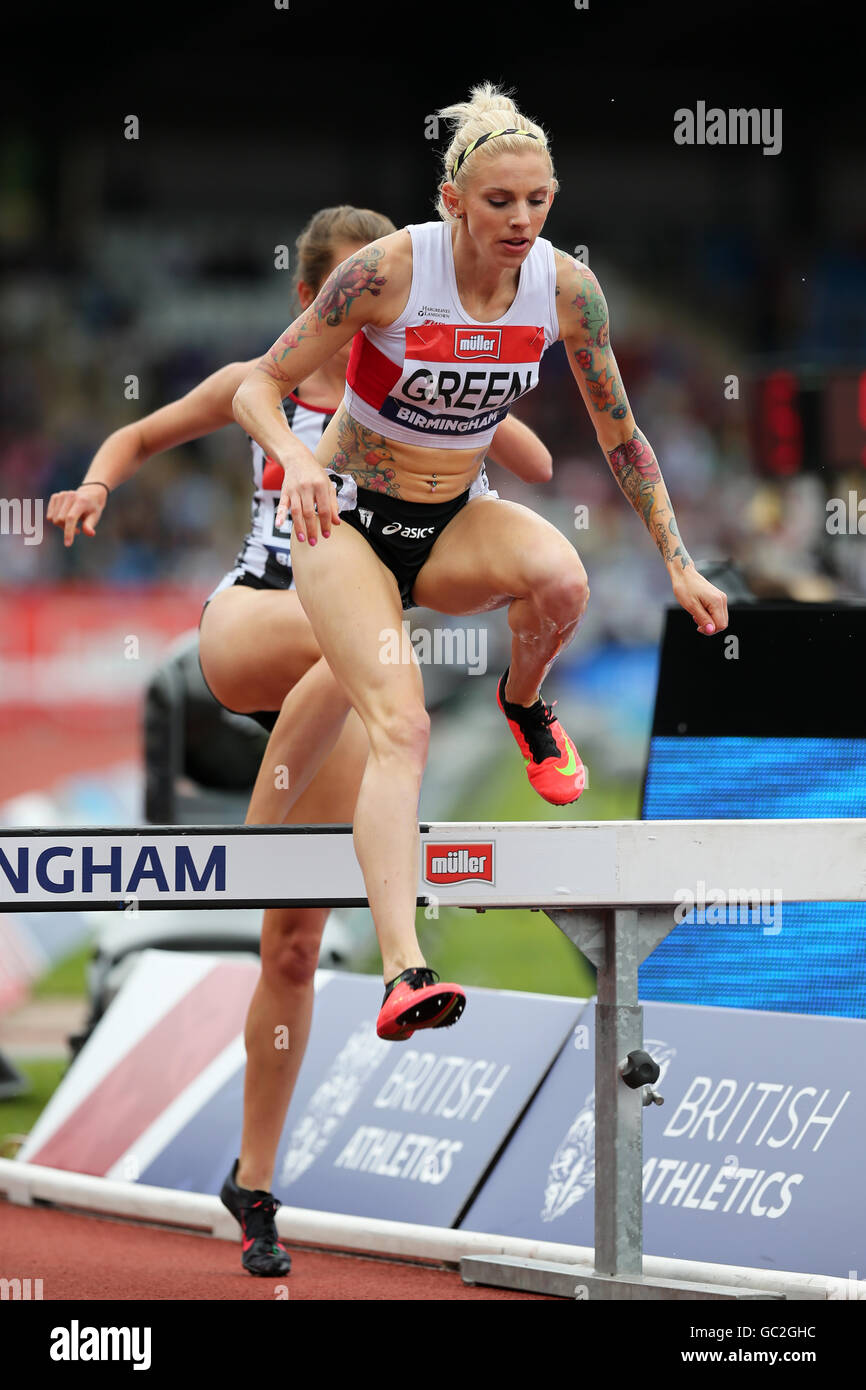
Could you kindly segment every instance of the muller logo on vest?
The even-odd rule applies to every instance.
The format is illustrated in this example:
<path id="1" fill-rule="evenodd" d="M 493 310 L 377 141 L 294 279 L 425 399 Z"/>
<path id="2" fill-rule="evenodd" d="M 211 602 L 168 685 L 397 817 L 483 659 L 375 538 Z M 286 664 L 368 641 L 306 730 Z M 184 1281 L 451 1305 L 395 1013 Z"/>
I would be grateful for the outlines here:
<path id="1" fill-rule="evenodd" d="M 433 884 L 454 884 L 474 880 L 478 880 L 492 884 L 494 880 L 494 867 L 493 862 L 494 848 L 492 843 L 449 843 L 427 843 L 424 847 L 424 881 Z"/>
<path id="2" fill-rule="evenodd" d="M 486 328 L 475 331 L 464 328 L 456 328 L 454 332 L 454 355 L 456 359 L 477 359 L 486 358 L 496 360 L 500 359 L 501 341 L 501 329 Z"/>

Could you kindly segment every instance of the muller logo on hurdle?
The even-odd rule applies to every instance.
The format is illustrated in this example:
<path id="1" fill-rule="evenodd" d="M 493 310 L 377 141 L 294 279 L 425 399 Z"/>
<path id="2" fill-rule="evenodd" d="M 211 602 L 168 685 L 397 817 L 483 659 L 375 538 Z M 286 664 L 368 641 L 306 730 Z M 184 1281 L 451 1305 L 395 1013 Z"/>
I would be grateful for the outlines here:
<path id="1" fill-rule="evenodd" d="M 424 881 L 433 884 L 452 884 L 476 880 L 494 884 L 494 849 L 493 842 L 457 844 L 453 843 L 426 844 L 424 848 Z"/>

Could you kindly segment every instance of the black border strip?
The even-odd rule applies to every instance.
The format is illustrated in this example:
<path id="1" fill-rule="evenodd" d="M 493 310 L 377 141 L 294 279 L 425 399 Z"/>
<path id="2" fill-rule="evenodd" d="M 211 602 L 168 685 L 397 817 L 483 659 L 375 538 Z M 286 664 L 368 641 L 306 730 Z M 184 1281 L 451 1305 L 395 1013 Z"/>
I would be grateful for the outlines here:
<path id="1" fill-rule="evenodd" d="M 690 615 L 681 608 L 668 608 L 661 641 L 659 670 L 651 736 L 703 738 L 747 737 L 863 739 L 866 735 L 866 710 L 862 681 L 857 678 L 866 644 L 866 603 L 860 602 L 802 603 L 786 600 L 730 604 L 728 630 L 710 638 L 700 635 Z M 730 646 L 732 636 L 739 640 L 736 649 Z"/>
<path id="2" fill-rule="evenodd" d="M 33 903 L 9 900 L 0 902 L 0 913 L 15 915 L 34 912 L 51 912 L 128 911 L 132 902 L 136 902 L 136 912 L 173 909 L 204 911 L 219 909 L 285 907 L 327 907 L 335 910 L 344 907 L 370 907 L 368 898 L 294 898 L 244 899 L 217 897 L 205 902 L 178 899 L 138 901 L 132 893 L 127 899 L 95 900 L 79 897 L 72 903 Z M 501 910 L 512 911 L 546 911 L 544 906 L 535 907 L 525 903 L 496 903 L 488 906 L 445 902 L 440 899 L 438 907 L 466 911 L 484 912 Z M 430 895 L 416 898 L 416 908 L 430 906 Z M 552 907 L 564 907 L 563 902 L 548 904 Z M 592 908 L 592 904 L 564 905 Z"/>

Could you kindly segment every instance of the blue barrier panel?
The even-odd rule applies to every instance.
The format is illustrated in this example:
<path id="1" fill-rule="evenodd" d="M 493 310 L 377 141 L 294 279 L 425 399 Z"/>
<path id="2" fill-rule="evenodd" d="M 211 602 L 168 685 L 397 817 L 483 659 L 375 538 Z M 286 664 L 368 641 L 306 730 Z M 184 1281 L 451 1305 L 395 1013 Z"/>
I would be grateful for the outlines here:
<path id="1" fill-rule="evenodd" d="M 860 1017 L 866 1012 L 866 902 L 775 902 L 773 881 L 737 885 L 764 893 L 752 910 L 722 905 L 713 893 L 728 893 L 733 885 L 710 880 L 703 886 L 704 898 L 640 966 L 639 992 L 645 1000 Z M 644 800 L 644 819 L 828 818 L 861 816 L 866 808 L 866 738 L 811 738 L 654 736 L 651 742 Z"/>
<path id="2" fill-rule="evenodd" d="M 774 601 L 730 603 L 729 626 L 719 645 L 700 637 L 688 613 L 674 605 L 666 613 L 642 810 L 645 821 L 740 819 L 766 820 L 859 818 L 866 812 L 866 713 L 853 658 L 866 642 L 866 604 L 859 602 L 802 603 Z M 786 893 L 768 923 L 765 912 L 750 915 L 722 906 L 731 888 L 753 889 L 773 900 L 779 881 L 758 866 L 758 876 L 724 881 L 702 872 L 708 909 L 687 920 L 642 963 L 638 979 L 641 998 L 660 1002 L 863 1018 L 866 1013 L 866 904 L 861 890 L 846 897 L 828 890 L 823 901 Z"/>
<path id="3" fill-rule="evenodd" d="M 658 1089 L 666 1104 L 644 1110 L 644 1250 L 653 1255 L 846 1277 L 862 1268 L 866 1197 L 861 1177 L 863 1135 L 866 1131 L 866 1093 L 857 1073 L 866 1043 L 866 1021 L 674 1005 L 644 1004 L 644 1047 L 662 1066 Z M 467 1229 L 593 1246 L 594 1168 L 594 1009 L 588 1008 L 461 1225 Z"/>
<path id="4" fill-rule="evenodd" d="M 586 1001 L 479 989 L 469 989 L 467 1009 L 457 1029 L 424 1030 L 404 1043 L 382 1042 L 374 1032 L 383 986 L 376 977 L 336 974 L 317 993 L 311 1037 L 278 1152 L 272 1191 L 286 1205 L 443 1226 L 454 1226 L 480 1180 L 586 1007 Z M 142 1183 L 216 1194 L 238 1150 L 242 1104 L 242 1067 L 203 1105 L 140 1174 Z"/>

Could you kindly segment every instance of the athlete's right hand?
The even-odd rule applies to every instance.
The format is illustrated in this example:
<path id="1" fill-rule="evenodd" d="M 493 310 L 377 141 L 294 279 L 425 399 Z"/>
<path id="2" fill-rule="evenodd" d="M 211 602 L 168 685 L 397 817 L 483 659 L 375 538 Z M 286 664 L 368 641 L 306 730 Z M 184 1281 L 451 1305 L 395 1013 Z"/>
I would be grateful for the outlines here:
<path id="1" fill-rule="evenodd" d="M 336 487 L 311 451 L 304 448 L 280 459 L 284 470 L 284 477 L 275 520 L 278 528 L 284 524 L 288 512 L 292 517 L 292 541 L 309 541 L 309 545 L 316 545 L 320 527 L 323 538 L 329 537 L 332 524 L 341 525 L 338 509 Z"/>
<path id="2" fill-rule="evenodd" d="M 88 485 L 73 491 L 63 491 L 54 494 L 50 497 L 46 514 L 48 520 L 64 530 L 64 544 L 67 548 L 72 545 L 74 537 L 81 530 L 90 537 L 95 536 L 95 529 L 104 510 L 107 496 L 104 488 Z"/>

